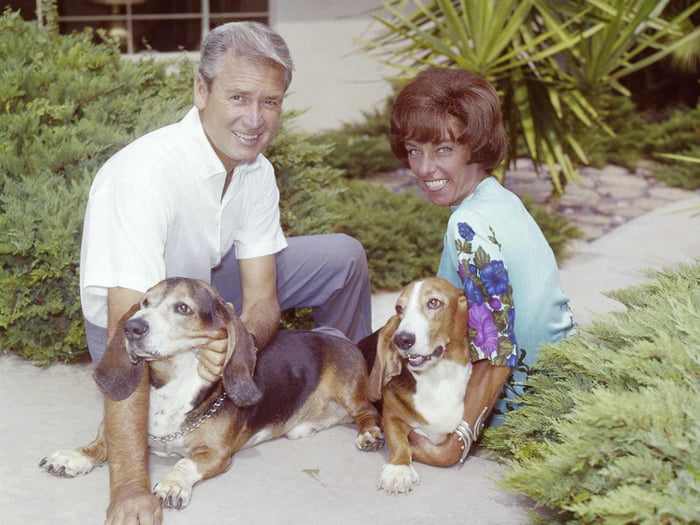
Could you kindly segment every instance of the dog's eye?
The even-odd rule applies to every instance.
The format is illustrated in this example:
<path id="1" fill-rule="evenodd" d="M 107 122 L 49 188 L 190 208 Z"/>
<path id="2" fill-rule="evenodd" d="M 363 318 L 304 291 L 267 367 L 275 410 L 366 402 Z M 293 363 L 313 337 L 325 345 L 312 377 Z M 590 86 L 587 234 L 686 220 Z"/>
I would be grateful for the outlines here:
<path id="1" fill-rule="evenodd" d="M 147 308 L 149 304 L 149 303 L 148 299 L 144 298 L 141 302 L 141 307 L 143 308 Z"/>
<path id="2" fill-rule="evenodd" d="M 427 305 L 429 309 L 436 309 L 440 307 L 443 303 L 439 299 L 433 298 L 428 301 Z"/>
<path id="3" fill-rule="evenodd" d="M 190 307 L 186 304 L 181 302 L 176 304 L 175 309 L 176 312 L 182 315 L 187 315 L 191 313 L 192 313 L 192 311 Z"/>
<path id="4" fill-rule="evenodd" d="M 395 307 L 395 312 L 396 310 L 397 315 L 401 315 L 403 313 L 404 309 L 402 306 L 397 304 Z"/>

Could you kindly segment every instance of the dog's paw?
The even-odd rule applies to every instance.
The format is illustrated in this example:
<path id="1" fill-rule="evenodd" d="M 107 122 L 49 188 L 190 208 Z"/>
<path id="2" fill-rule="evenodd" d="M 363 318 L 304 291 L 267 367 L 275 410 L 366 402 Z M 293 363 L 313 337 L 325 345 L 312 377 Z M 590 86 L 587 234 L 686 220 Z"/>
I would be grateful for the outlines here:
<path id="1" fill-rule="evenodd" d="M 378 427 L 371 427 L 362 432 L 359 433 L 355 441 L 357 448 L 363 451 L 375 451 L 381 449 L 385 442 L 384 436 Z"/>
<path id="2" fill-rule="evenodd" d="M 95 466 L 95 461 L 85 454 L 77 450 L 60 450 L 44 458 L 40 461 L 39 466 L 51 474 L 62 477 L 73 477 L 86 474 L 92 471 Z"/>
<path id="3" fill-rule="evenodd" d="M 420 482 L 419 476 L 412 464 L 406 465 L 401 465 L 385 464 L 382 470 L 379 481 L 377 485 L 377 489 L 382 489 L 393 495 L 400 494 L 407 494 L 416 485 Z"/>
<path id="4" fill-rule="evenodd" d="M 201 479 L 195 463 L 189 459 L 185 458 L 177 462 L 175 467 L 157 483 L 153 488 L 153 492 L 161 501 L 164 507 L 174 508 L 179 510 L 187 506 L 191 500 L 194 484 Z"/>

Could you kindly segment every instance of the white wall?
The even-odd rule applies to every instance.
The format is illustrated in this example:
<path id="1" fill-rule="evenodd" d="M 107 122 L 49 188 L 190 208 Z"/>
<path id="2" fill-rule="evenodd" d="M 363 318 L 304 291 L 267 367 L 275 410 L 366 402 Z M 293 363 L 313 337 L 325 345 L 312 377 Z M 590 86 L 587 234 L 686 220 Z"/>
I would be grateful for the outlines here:
<path id="1" fill-rule="evenodd" d="M 395 72 L 360 51 L 361 45 L 358 41 L 367 37 L 379 27 L 365 11 L 382 5 L 382 0 L 270 0 L 271 25 L 286 41 L 290 48 L 295 65 L 295 73 L 284 108 L 307 109 L 306 113 L 297 119 L 298 126 L 308 131 L 315 131 L 337 127 L 341 122 L 353 122 L 361 119 L 361 111 L 369 111 L 376 107 L 381 107 L 391 92 L 388 83 L 383 79 Z"/>

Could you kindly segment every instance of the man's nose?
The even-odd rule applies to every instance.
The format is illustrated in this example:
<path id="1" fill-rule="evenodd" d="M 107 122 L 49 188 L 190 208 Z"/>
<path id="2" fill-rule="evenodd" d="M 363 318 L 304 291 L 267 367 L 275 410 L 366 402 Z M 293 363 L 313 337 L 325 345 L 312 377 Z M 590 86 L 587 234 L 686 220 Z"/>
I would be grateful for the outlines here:
<path id="1" fill-rule="evenodd" d="M 264 120 L 263 113 L 262 109 L 259 104 L 253 103 L 248 106 L 246 114 L 246 125 L 253 129 L 258 128 L 264 124 Z"/>

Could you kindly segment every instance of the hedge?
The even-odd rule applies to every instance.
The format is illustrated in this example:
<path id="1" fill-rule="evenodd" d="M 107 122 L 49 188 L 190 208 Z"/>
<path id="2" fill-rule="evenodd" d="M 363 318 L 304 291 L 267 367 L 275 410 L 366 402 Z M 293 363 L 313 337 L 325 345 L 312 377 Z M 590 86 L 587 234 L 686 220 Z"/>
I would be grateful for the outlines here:
<path id="1" fill-rule="evenodd" d="M 607 295 L 627 306 L 627 311 L 608 314 L 558 345 L 545 346 L 541 351 L 537 368 L 541 372 L 533 377 L 520 409 L 506 416 L 504 424 L 485 433 L 485 444 L 492 450 L 507 457 L 513 469 L 505 478 L 505 486 L 530 497 L 539 505 L 553 509 L 556 521 L 564 523 L 621 523 L 664 524 L 700 522 L 700 353 L 700 262 L 700 258 L 692 264 L 650 274 L 656 280 Z"/>

